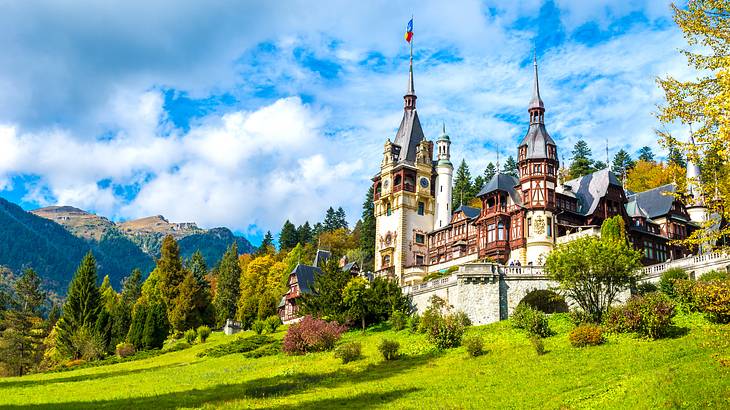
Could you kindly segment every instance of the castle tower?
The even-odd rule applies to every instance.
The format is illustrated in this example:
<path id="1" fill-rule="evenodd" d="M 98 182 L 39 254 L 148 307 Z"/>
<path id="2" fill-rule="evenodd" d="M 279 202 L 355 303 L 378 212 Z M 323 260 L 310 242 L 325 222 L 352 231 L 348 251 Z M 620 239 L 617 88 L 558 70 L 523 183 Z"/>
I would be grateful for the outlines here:
<path id="1" fill-rule="evenodd" d="M 433 229 L 437 229 L 447 225 L 450 221 L 452 209 L 450 208 L 452 199 L 452 192 L 453 166 L 450 160 L 450 138 L 446 133 L 444 124 L 442 134 L 437 141 L 437 163 L 436 170 L 437 174 L 436 181 L 436 221 Z"/>
<path id="2" fill-rule="evenodd" d="M 686 170 L 687 192 L 688 200 L 686 208 L 690 217 L 691 221 L 701 224 L 707 220 L 707 212 L 699 185 L 700 183 L 700 168 L 692 159 L 688 157 Z M 690 144 L 695 145 L 694 138 L 690 132 Z"/>
<path id="3" fill-rule="evenodd" d="M 537 61 L 535 57 L 534 62 L 534 81 L 533 94 L 528 109 L 530 124 L 528 131 L 518 148 L 519 187 L 525 212 L 523 223 L 526 242 L 522 263 L 538 265 L 542 265 L 547 255 L 554 247 L 556 234 L 554 213 L 556 209 L 555 192 L 559 163 L 557 153 L 557 146 L 546 130 L 544 122 L 545 106 L 540 96 Z"/>
<path id="4" fill-rule="evenodd" d="M 393 142 L 389 140 L 385 143 L 380 173 L 373 178 L 374 188 L 374 207 L 376 224 L 375 275 L 394 278 L 401 284 L 413 284 L 421 281 L 426 272 L 428 246 L 425 235 L 433 229 L 436 206 L 435 189 L 436 175 L 433 168 L 433 144 L 425 139 L 416 109 L 416 98 L 413 76 L 413 60 L 411 55 L 407 91 L 404 97 L 404 112 L 402 120 Z"/>

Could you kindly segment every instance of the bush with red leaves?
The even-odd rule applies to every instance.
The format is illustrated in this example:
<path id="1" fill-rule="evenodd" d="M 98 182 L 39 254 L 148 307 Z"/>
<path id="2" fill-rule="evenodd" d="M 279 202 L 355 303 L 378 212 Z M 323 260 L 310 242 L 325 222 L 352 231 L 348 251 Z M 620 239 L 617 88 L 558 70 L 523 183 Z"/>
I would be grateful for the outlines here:
<path id="1" fill-rule="evenodd" d="M 335 322 L 329 322 L 311 317 L 306 315 L 301 322 L 291 325 L 288 329 L 287 333 L 284 338 L 282 347 L 283 351 L 290 355 L 329 350 L 333 348 L 336 342 L 348 328 Z"/>

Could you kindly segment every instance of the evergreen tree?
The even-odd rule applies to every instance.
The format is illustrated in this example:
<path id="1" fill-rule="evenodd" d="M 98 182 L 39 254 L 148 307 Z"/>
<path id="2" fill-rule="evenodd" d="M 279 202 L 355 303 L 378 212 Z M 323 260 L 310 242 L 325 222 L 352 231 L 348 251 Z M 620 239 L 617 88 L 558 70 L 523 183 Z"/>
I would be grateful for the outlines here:
<path id="1" fill-rule="evenodd" d="M 117 302 L 118 295 L 114 290 L 110 284 L 110 280 L 107 274 L 104 279 L 100 288 L 100 292 L 102 300 L 102 306 L 106 308 L 110 312 L 112 311 Z"/>
<path id="2" fill-rule="evenodd" d="M 208 273 L 208 269 L 207 264 L 203 255 L 200 250 L 196 250 L 196 252 L 192 255 L 187 264 L 187 269 L 192 273 L 196 280 L 199 286 L 204 289 L 210 289 L 210 284 L 206 278 Z"/>
<path id="3" fill-rule="evenodd" d="M 113 324 L 112 317 L 110 311 L 106 307 L 102 306 L 99 310 L 99 314 L 95 323 L 94 328 L 94 334 L 98 337 L 102 344 L 101 348 L 102 347 L 105 352 L 110 352 L 110 345 L 112 341 L 112 336 Z"/>
<path id="4" fill-rule="evenodd" d="M 138 349 L 144 349 L 144 329 L 148 313 L 147 304 L 140 302 L 135 305 L 133 312 L 132 319 L 127 336 L 127 341 L 132 344 Z"/>
<path id="5" fill-rule="evenodd" d="M 374 214 L 374 207 L 373 196 L 374 192 L 372 184 L 367 192 L 363 207 L 361 218 L 362 222 L 360 232 L 360 248 L 363 258 L 361 269 L 364 271 L 372 271 L 374 268 L 375 242 L 376 236 L 376 222 Z"/>
<path id="6" fill-rule="evenodd" d="M 112 312 L 112 325 L 110 347 L 114 347 L 117 344 L 125 340 L 129 332 L 132 321 L 133 310 L 136 303 L 141 294 L 142 281 L 141 280 L 141 271 L 138 269 L 134 269 L 131 274 L 123 281 L 122 288 L 118 303 L 116 303 Z M 140 335 L 137 341 L 141 340 L 141 333 L 142 329 L 140 329 Z M 138 343 L 136 347 L 142 347 Z"/>
<path id="7" fill-rule="evenodd" d="M 283 251 L 288 251 L 292 249 L 296 246 L 299 241 L 296 228 L 287 218 L 281 230 L 279 237 L 279 249 Z"/>
<path id="8" fill-rule="evenodd" d="M 161 250 L 161 256 L 157 261 L 156 271 L 159 279 L 158 288 L 162 297 L 163 304 L 166 306 L 168 315 L 170 315 L 174 306 L 174 302 L 179 293 L 179 288 L 186 275 L 183 265 L 178 244 L 171 235 L 167 235 L 163 240 Z"/>
<path id="9" fill-rule="evenodd" d="M 229 248 L 223 256 L 218 267 L 218 277 L 214 303 L 217 313 L 218 319 L 218 323 L 222 324 L 227 319 L 231 319 L 236 317 L 236 308 L 240 293 L 241 268 L 238 262 L 238 253 L 237 246 L 234 242 Z"/>
<path id="10" fill-rule="evenodd" d="M 101 297 L 97 283 L 98 282 L 96 260 L 90 251 L 83 259 L 70 284 L 69 289 L 62 316 L 58 323 L 57 344 L 60 352 L 68 357 L 79 359 L 81 351 L 73 344 L 73 335 L 84 327 L 88 331 L 93 331 L 101 308 Z"/>
<path id="11" fill-rule="evenodd" d="M 652 149 L 648 146 L 643 146 L 638 152 L 638 159 L 642 161 L 649 162 L 654 162 L 654 155 Z"/>
<path id="12" fill-rule="evenodd" d="M 484 172 L 484 179 L 485 183 L 489 182 L 494 176 L 497 172 L 496 166 L 491 162 L 489 162 Z"/>
<path id="13" fill-rule="evenodd" d="M 572 179 L 578 178 L 582 176 L 587 175 L 595 171 L 593 159 L 591 157 L 591 150 L 587 143 L 582 138 L 576 142 L 576 143 L 572 152 L 572 161 L 569 170 L 569 177 Z"/>
<path id="14" fill-rule="evenodd" d="M 668 151 L 669 151 L 668 155 L 667 160 L 669 164 L 674 164 L 685 169 L 686 165 L 686 161 L 683 155 L 681 150 L 673 140 L 669 140 Z"/>
<path id="15" fill-rule="evenodd" d="M 256 256 L 263 255 L 269 253 L 274 253 L 275 248 L 273 241 L 273 236 L 271 232 L 267 231 L 263 239 L 261 244 L 256 252 Z"/>
<path id="16" fill-rule="evenodd" d="M 169 316 L 170 324 L 173 329 L 179 331 L 194 329 L 203 324 L 201 313 L 204 309 L 202 290 L 192 272 L 187 272 L 186 276 L 182 283 Z"/>
<path id="17" fill-rule="evenodd" d="M 333 207 L 329 207 L 326 212 L 325 218 L 322 227 L 324 231 L 329 232 L 333 231 L 339 228 L 338 220 L 337 217 L 336 212 Z"/>
<path id="18" fill-rule="evenodd" d="M 162 303 L 153 304 L 148 310 L 143 332 L 143 344 L 146 349 L 157 349 L 162 347 L 169 332 L 169 327 L 166 310 Z"/>
<path id="19" fill-rule="evenodd" d="M 323 225 L 324 224 L 317 222 L 314 226 L 312 230 L 312 244 L 316 244 L 319 238 L 320 234 L 321 234 L 326 231 Z"/>
<path id="20" fill-rule="evenodd" d="M 346 218 L 346 214 L 343 208 L 342 207 L 338 207 L 337 211 L 335 213 L 335 224 L 336 228 L 334 229 L 349 229 L 348 224 Z"/>
<path id="21" fill-rule="evenodd" d="M 462 204 L 467 204 L 471 198 L 471 194 L 473 190 L 471 176 L 469 167 L 463 158 L 457 170 L 454 181 L 454 185 L 451 210 L 455 210 Z"/>
<path id="22" fill-rule="evenodd" d="M 476 198 L 479 193 L 486 183 L 487 181 L 484 180 L 483 176 L 479 175 L 475 177 L 474 182 L 472 186 L 472 191 L 470 195 L 470 199 Z"/>
<path id="23" fill-rule="evenodd" d="M 312 230 L 308 221 L 301 225 L 297 228 L 297 237 L 298 243 L 305 245 L 312 242 L 313 237 Z"/>
<path id="24" fill-rule="evenodd" d="M 634 167 L 635 163 L 632 159 L 629 153 L 623 149 L 620 149 L 615 155 L 612 164 L 612 172 L 617 175 L 622 180 L 627 173 L 627 172 Z"/>
<path id="25" fill-rule="evenodd" d="M 11 309 L 5 312 L 2 322 L 3 331 L 0 335 L 0 360 L 13 375 L 23 376 L 39 362 L 42 355 L 41 345 L 45 336 L 45 329 L 42 319 L 40 318 L 42 307 L 48 295 L 41 289 L 41 280 L 33 270 L 27 269 L 14 285 L 15 300 Z"/>
<path id="26" fill-rule="evenodd" d="M 301 297 L 300 307 L 302 314 L 318 317 L 329 317 L 341 321 L 345 321 L 347 308 L 343 300 L 343 293 L 344 289 L 351 277 L 349 273 L 345 272 L 339 267 L 338 262 L 335 258 L 331 258 L 325 265 L 321 274 L 315 276 L 311 293 L 303 294 Z"/>
<path id="27" fill-rule="evenodd" d="M 519 176 L 518 171 L 518 166 L 513 156 L 510 155 L 505 162 L 503 166 L 502 173 L 516 177 L 518 177 Z"/>

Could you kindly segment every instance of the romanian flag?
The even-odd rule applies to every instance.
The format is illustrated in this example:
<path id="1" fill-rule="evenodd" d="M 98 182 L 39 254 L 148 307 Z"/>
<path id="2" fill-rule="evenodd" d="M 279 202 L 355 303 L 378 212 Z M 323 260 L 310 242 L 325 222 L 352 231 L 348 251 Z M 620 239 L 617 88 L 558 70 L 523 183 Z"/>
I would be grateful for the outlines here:
<path id="1" fill-rule="evenodd" d="M 407 26 L 407 30 L 405 34 L 405 40 L 410 43 L 413 37 L 413 19 L 412 19 L 408 22 Z"/>

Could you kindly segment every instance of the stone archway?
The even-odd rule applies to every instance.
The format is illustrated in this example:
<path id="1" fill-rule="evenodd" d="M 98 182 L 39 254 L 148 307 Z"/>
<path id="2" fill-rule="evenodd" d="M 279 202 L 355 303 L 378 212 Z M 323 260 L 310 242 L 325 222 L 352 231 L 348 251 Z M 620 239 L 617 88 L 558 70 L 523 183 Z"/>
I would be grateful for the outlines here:
<path id="1" fill-rule="evenodd" d="M 545 289 L 536 289 L 527 293 L 517 305 L 526 304 L 537 310 L 550 314 L 551 313 L 565 313 L 569 311 L 569 307 L 564 297 L 551 290 Z"/>

